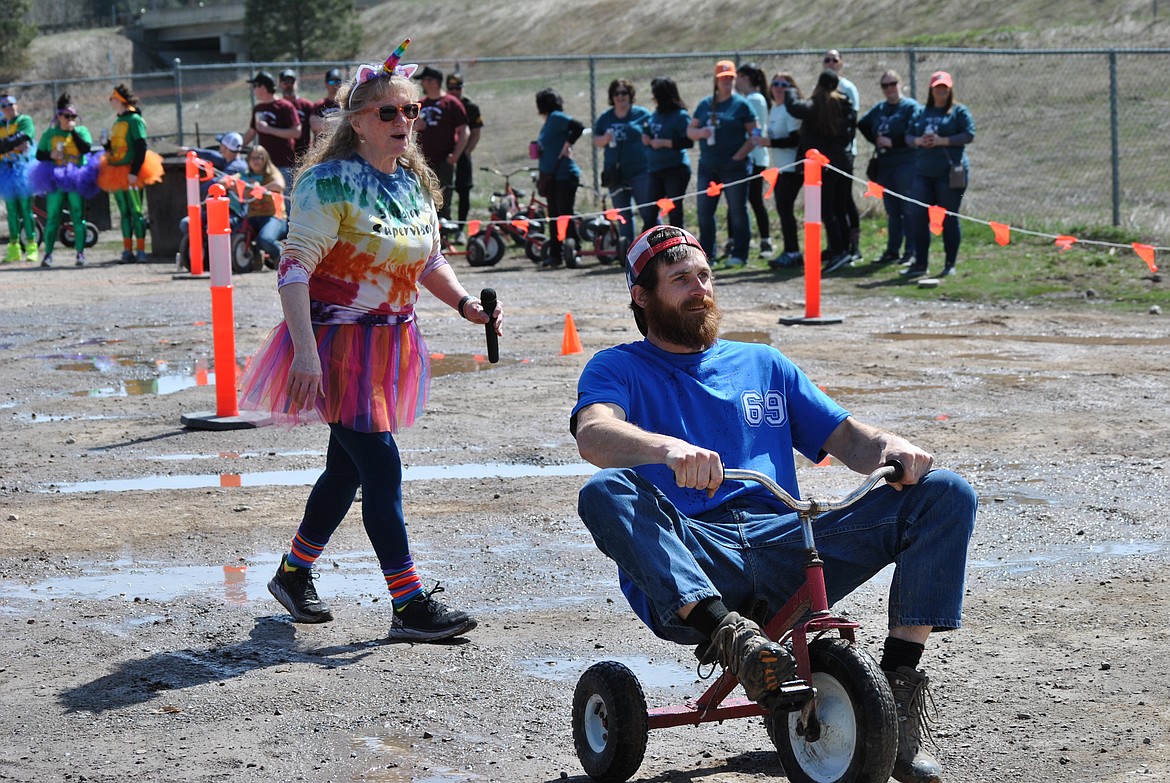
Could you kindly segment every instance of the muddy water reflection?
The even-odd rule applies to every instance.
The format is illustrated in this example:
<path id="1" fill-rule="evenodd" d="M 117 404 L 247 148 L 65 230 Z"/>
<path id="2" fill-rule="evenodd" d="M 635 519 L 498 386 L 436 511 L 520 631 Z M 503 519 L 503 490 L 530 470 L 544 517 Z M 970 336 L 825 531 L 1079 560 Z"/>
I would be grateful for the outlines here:
<path id="1" fill-rule="evenodd" d="M 430 358 L 431 375 L 436 377 L 465 372 L 474 372 L 493 369 L 497 367 L 528 362 L 528 359 L 502 359 L 496 364 L 488 362 L 486 355 L 476 354 L 455 354 L 431 353 Z"/>
<path id="2" fill-rule="evenodd" d="M 885 339 L 897 341 L 934 340 L 982 340 L 1011 343 L 1016 342 L 1077 345 L 1086 346 L 1163 346 L 1170 345 L 1170 337 L 1120 337 L 1061 335 L 1019 335 L 997 334 L 889 332 L 871 334 L 876 339 Z"/>
<path id="3" fill-rule="evenodd" d="M 63 493 L 136 491 L 231 486 L 297 486 L 313 484 L 320 475 L 321 467 L 311 469 L 261 472 L 166 476 L 153 476 L 131 479 L 52 484 L 44 491 L 58 491 Z M 403 472 L 403 481 L 453 479 L 532 478 L 592 475 L 598 468 L 586 463 L 547 466 L 485 463 L 442 466 L 407 466 Z"/>

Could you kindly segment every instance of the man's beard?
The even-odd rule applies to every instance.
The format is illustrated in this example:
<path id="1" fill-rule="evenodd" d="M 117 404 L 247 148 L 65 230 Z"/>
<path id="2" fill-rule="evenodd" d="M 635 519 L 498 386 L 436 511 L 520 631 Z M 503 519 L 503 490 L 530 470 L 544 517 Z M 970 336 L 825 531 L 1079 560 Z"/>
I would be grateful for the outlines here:
<path id="1" fill-rule="evenodd" d="M 722 314 L 713 297 L 705 296 L 702 301 L 706 308 L 698 311 L 684 309 L 685 306 L 694 304 L 694 300 L 688 299 L 683 306 L 672 307 L 663 303 L 655 293 L 651 293 L 644 308 L 649 330 L 663 340 L 697 350 L 703 350 L 713 345 L 718 335 Z"/>

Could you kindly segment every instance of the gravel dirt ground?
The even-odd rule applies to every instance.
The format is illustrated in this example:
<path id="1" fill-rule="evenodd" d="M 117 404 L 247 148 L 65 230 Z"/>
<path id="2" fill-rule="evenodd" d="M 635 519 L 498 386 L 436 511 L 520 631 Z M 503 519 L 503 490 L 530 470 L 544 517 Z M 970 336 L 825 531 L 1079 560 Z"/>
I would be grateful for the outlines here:
<path id="1" fill-rule="evenodd" d="M 597 660 L 622 660 L 638 674 L 652 706 L 679 703 L 698 693 L 692 651 L 657 640 L 637 622 L 618 592 L 615 575 L 575 516 L 575 497 L 585 472 L 566 425 L 579 372 L 593 351 L 637 337 L 617 268 L 597 266 L 542 273 L 514 254 L 493 268 L 473 270 L 454 260 L 467 289 L 495 288 L 508 312 L 499 365 L 482 364 L 483 334 L 424 294 L 419 311 L 437 371 L 426 416 L 399 439 L 409 472 L 404 494 L 412 542 L 425 579 L 442 581 L 450 602 L 476 611 L 480 627 L 456 644 L 388 644 L 389 603 L 355 507 L 321 561 L 319 588 L 337 617 L 323 626 L 294 626 L 264 588 L 298 520 L 326 442 L 323 427 L 272 427 L 222 432 L 184 429 L 179 416 L 216 407 L 213 385 L 200 385 L 212 353 L 208 284 L 173 280 L 165 263 L 42 270 L 11 264 L 0 267 L 3 471 L 0 480 L 0 781 L 379 781 L 391 783 L 584 781 L 570 735 L 570 705 L 578 674 Z M 1170 331 L 1162 318 L 1086 304 L 977 306 L 937 302 L 870 296 L 846 281 L 827 280 L 822 311 L 845 319 L 832 326 L 780 326 L 777 318 L 803 313 L 801 280 L 749 269 L 720 281 L 727 335 L 776 344 L 860 418 L 909 436 L 972 481 L 982 502 L 969 562 L 965 629 L 932 638 L 924 663 L 933 680 L 938 751 L 952 781 L 1121 781 L 1170 779 L 1170 619 L 1166 599 L 1170 537 L 1166 523 Z M 760 719 L 653 732 L 636 781 L 730 783 L 784 777 Z M 235 278 L 236 348 L 242 362 L 280 317 L 273 273 Z M 884 634 L 884 585 L 879 578 L 841 606 L 862 623 L 860 643 L 876 654 Z M 843 466 L 802 467 L 805 491 L 835 493 L 856 483 Z M 565 313 L 572 312 L 586 353 L 561 356 Z"/>

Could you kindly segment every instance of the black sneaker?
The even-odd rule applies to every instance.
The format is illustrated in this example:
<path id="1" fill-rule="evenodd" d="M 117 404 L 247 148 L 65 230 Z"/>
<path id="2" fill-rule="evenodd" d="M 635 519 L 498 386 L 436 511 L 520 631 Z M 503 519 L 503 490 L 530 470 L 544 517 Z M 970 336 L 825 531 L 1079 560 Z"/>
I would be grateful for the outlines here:
<path id="1" fill-rule="evenodd" d="M 822 274 L 830 274 L 852 264 L 853 258 L 851 254 L 847 251 L 843 251 L 824 262 L 822 270 Z"/>
<path id="2" fill-rule="evenodd" d="M 314 572 L 306 568 L 297 568 L 291 571 L 285 571 L 286 557 L 282 557 L 277 573 L 268 584 L 269 591 L 289 612 L 294 622 L 305 623 L 324 623 L 334 619 L 329 607 L 319 599 L 313 584 Z"/>
<path id="3" fill-rule="evenodd" d="M 877 264 L 885 264 L 897 262 L 900 260 L 899 252 L 887 250 L 874 262 Z"/>
<path id="4" fill-rule="evenodd" d="M 395 609 L 389 634 L 390 639 L 413 641 L 436 641 L 456 637 L 477 627 L 477 621 L 464 612 L 451 609 L 433 597 L 436 593 L 445 591 L 437 582 L 435 587 L 409 602 L 401 609 Z"/>

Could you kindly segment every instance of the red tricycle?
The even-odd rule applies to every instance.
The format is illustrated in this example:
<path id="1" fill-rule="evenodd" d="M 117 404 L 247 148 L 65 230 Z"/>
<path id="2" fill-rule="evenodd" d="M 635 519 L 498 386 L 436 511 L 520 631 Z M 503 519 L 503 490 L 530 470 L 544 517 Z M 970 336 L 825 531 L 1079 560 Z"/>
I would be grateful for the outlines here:
<path id="1" fill-rule="evenodd" d="M 849 507 L 882 481 L 899 481 L 902 465 L 891 462 L 869 475 L 856 489 L 840 499 L 795 499 L 765 474 L 747 470 L 724 470 L 725 480 L 755 481 L 799 514 L 806 554 L 804 583 L 763 629 L 776 642 L 789 645 L 797 664 L 797 680 L 785 684 L 767 709 L 745 698 L 728 698 L 739 682 L 725 670 L 700 697 L 684 705 L 648 709 L 643 691 L 635 675 L 623 664 L 609 660 L 592 666 L 581 675 L 573 699 L 572 729 L 576 752 L 587 775 L 601 783 L 623 783 L 636 772 L 644 757 L 649 730 L 762 715 L 770 738 L 779 753 L 785 776 L 793 783 L 887 783 L 892 772 L 898 747 L 898 727 L 895 701 L 886 677 L 872 657 L 855 645 L 854 631 L 859 625 L 829 611 L 823 568 L 814 540 L 814 522 L 822 513 Z"/>

